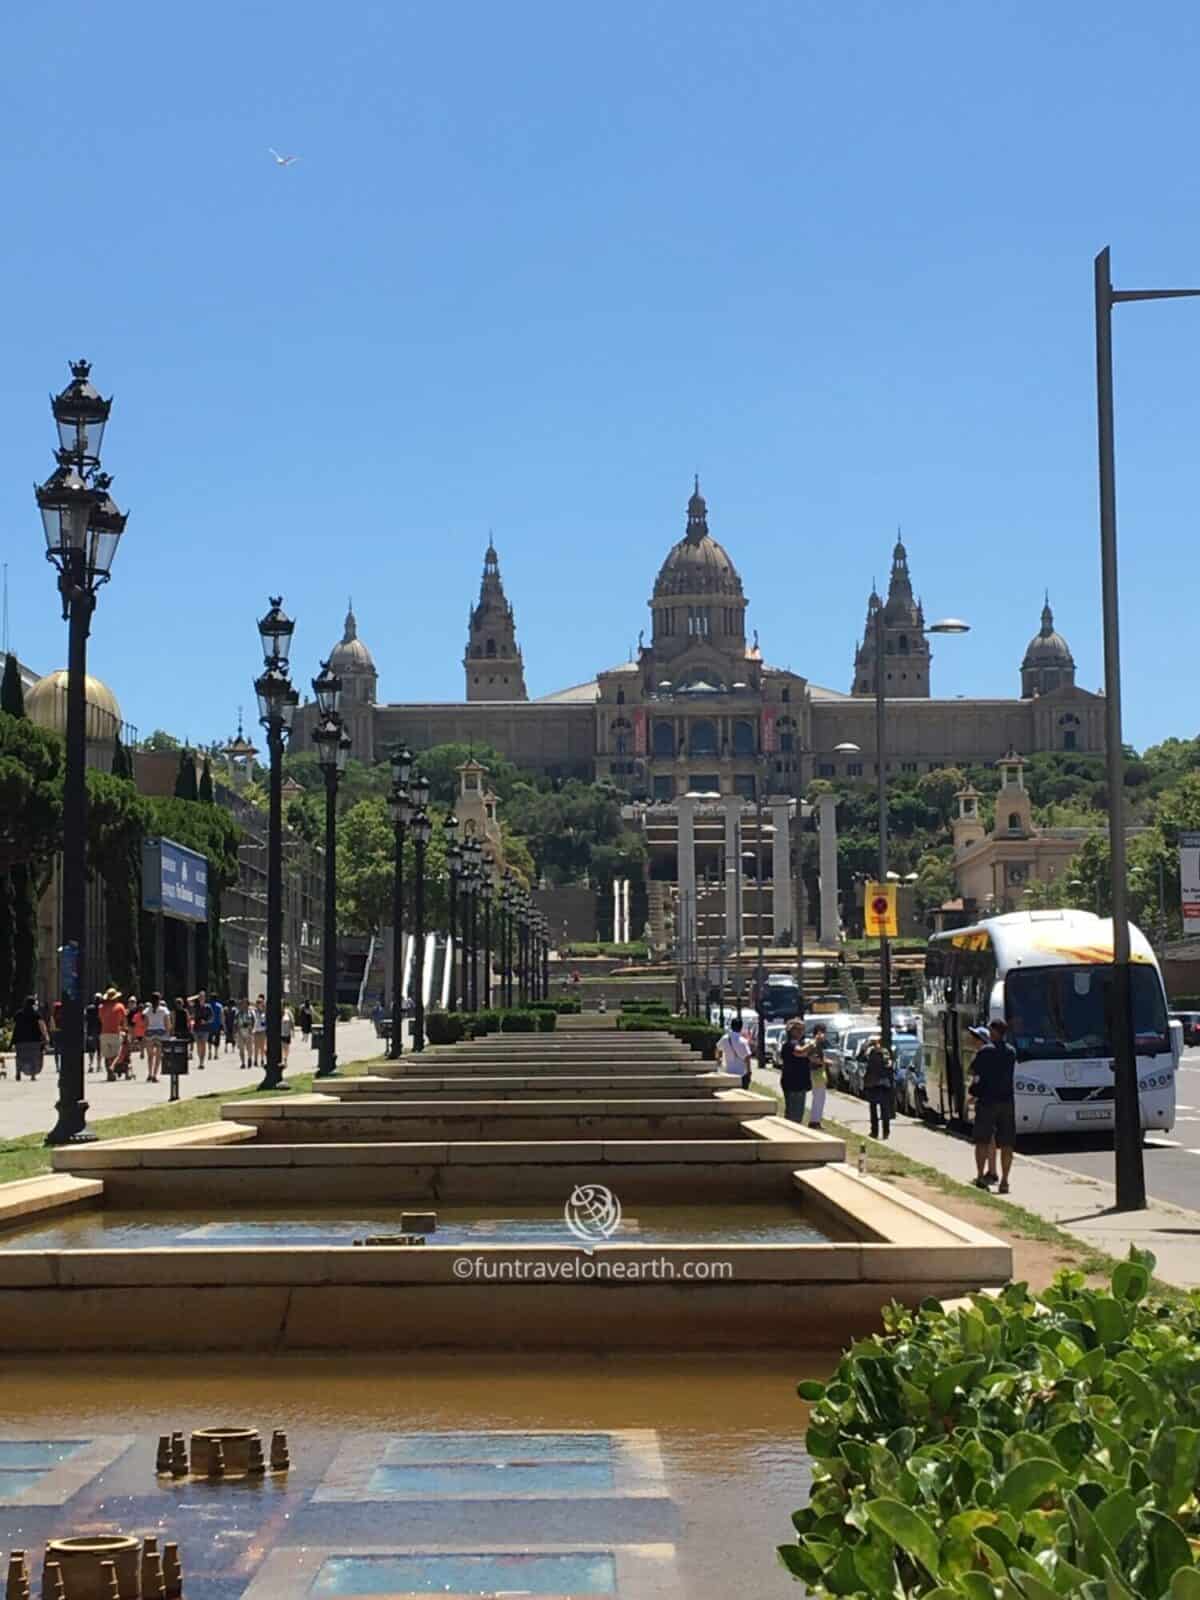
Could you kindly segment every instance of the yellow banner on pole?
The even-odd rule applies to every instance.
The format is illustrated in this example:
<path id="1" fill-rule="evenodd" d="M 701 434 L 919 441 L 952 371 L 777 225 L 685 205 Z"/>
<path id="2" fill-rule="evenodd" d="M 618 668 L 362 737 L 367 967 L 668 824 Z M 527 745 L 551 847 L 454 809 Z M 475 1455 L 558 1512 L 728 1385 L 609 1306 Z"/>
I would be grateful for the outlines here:
<path id="1" fill-rule="evenodd" d="M 866 937 L 896 937 L 898 932 L 897 913 L 897 886 L 893 883 L 868 882 L 865 887 L 864 913 L 865 933 Z"/>

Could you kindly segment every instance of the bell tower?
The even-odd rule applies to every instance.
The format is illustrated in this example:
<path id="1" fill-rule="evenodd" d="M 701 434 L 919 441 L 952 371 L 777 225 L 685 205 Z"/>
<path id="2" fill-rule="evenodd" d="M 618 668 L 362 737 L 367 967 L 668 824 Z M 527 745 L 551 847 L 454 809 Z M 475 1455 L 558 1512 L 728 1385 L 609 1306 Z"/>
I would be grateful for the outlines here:
<path id="1" fill-rule="evenodd" d="M 505 595 L 494 544 L 490 540 L 485 555 L 479 600 L 470 613 L 464 665 L 467 702 L 527 701 L 528 697 L 525 683 L 522 656 L 516 641 L 513 609 Z"/>
<path id="2" fill-rule="evenodd" d="M 883 638 L 883 691 L 886 698 L 928 698 L 930 694 L 930 653 L 921 601 L 914 598 L 905 544 L 898 536 L 894 549 L 887 598 L 882 601 L 874 588 L 868 602 L 866 626 L 862 643 L 856 650 L 851 693 L 856 696 L 875 695 L 875 663 L 877 642 Z"/>

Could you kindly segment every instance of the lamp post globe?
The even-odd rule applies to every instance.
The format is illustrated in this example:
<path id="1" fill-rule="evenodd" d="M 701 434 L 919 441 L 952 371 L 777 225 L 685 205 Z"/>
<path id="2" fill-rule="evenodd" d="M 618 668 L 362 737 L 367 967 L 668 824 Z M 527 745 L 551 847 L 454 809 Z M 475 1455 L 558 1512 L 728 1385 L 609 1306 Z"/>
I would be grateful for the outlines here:
<path id="1" fill-rule="evenodd" d="M 98 467 L 104 431 L 111 411 L 112 399 L 103 399 L 90 380 L 91 365 L 87 360 L 70 362 L 71 382 L 51 400 L 51 410 L 58 432 L 61 450 L 79 462 L 81 469 Z"/>
<path id="2" fill-rule="evenodd" d="M 259 621 L 258 628 L 264 659 L 269 663 L 274 661 L 286 671 L 295 625 L 294 620 L 288 617 L 282 608 L 282 597 L 271 597 L 268 611 Z"/>

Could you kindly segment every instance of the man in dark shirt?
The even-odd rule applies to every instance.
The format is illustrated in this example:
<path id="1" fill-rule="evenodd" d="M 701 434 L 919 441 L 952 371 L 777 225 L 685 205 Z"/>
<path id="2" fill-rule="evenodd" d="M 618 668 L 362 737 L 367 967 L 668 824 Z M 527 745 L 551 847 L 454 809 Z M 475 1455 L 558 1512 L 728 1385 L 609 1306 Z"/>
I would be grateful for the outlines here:
<path id="1" fill-rule="evenodd" d="M 998 1192 L 1008 1194 L 1015 1136 L 1014 1076 L 1016 1053 L 1006 1041 L 1006 1023 L 1001 1019 L 992 1019 L 986 1033 L 981 1029 L 972 1031 L 988 1040 L 976 1054 L 972 1066 L 973 1075 L 970 1093 L 974 1103 L 974 1137 L 977 1174 L 974 1185 L 985 1189 L 991 1181 L 988 1171 L 989 1159 L 994 1167 L 993 1147 L 999 1151 L 1001 1179 Z"/>

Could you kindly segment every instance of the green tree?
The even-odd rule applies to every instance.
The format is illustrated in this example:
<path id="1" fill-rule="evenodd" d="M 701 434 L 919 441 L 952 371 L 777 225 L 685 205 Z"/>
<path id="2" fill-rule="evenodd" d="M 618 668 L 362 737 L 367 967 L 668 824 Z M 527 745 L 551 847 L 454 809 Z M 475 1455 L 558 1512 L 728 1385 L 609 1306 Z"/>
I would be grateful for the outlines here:
<path id="1" fill-rule="evenodd" d="M 181 750 L 181 744 L 179 740 L 164 730 L 155 728 L 146 738 L 141 741 L 141 750 L 152 753 L 171 753 Z"/>
<path id="2" fill-rule="evenodd" d="M 114 740 L 114 749 L 111 767 L 112 776 L 130 781 L 133 779 L 133 768 L 131 755 L 124 745 L 118 731 Z"/>
<path id="3" fill-rule="evenodd" d="M 174 790 L 175 797 L 184 800 L 195 801 L 199 798 L 194 757 L 191 751 L 185 748 L 180 751 L 178 767 Z"/>
<path id="4" fill-rule="evenodd" d="M 210 805 L 214 804 L 214 797 L 213 782 L 209 757 L 205 754 L 202 770 L 197 789 L 197 798 L 202 803 Z"/>
<path id="5" fill-rule="evenodd" d="M 0 709 L 9 715 L 20 718 L 25 716 L 24 695 L 17 657 L 11 653 L 6 653 L 2 679 L 0 679 Z"/>
<path id="6" fill-rule="evenodd" d="M 490 747 L 469 745 L 462 743 L 448 743 L 416 753 L 415 764 L 430 783 L 432 806 L 451 808 L 457 800 L 459 782 L 457 769 L 469 760 L 473 760 L 487 768 L 486 782 L 502 803 L 507 803 L 515 784 L 529 780 L 520 774 L 514 764 Z"/>
<path id="7" fill-rule="evenodd" d="M 956 813 L 956 794 L 966 786 L 966 775 L 957 767 L 939 768 L 921 775 L 916 784 L 917 793 L 926 806 L 940 821 L 942 825 L 948 827 Z"/>

